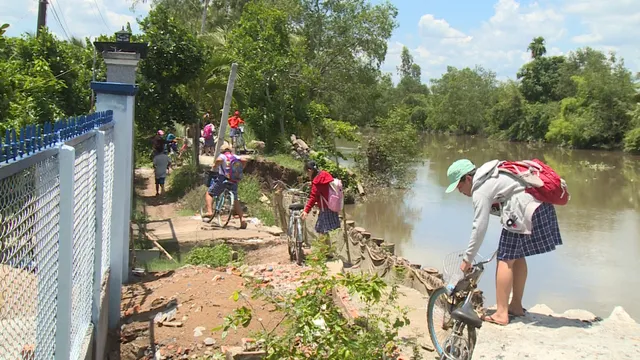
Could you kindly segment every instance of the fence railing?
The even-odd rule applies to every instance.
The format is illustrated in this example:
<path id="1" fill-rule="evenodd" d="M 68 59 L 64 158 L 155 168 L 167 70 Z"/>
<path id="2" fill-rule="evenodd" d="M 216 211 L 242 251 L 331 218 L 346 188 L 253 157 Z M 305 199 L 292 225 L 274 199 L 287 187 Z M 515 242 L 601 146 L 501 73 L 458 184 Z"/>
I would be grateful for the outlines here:
<path id="1" fill-rule="evenodd" d="M 51 359 L 55 358 L 84 359 L 97 312 L 102 310 L 95 300 L 101 298 L 102 284 L 108 276 L 111 250 L 111 226 L 114 171 L 119 161 L 115 156 L 113 111 L 104 111 L 40 126 L 29 126 L 18 131 L 6 131 L 4 142 L 0 140 L 0 359 Z"/>

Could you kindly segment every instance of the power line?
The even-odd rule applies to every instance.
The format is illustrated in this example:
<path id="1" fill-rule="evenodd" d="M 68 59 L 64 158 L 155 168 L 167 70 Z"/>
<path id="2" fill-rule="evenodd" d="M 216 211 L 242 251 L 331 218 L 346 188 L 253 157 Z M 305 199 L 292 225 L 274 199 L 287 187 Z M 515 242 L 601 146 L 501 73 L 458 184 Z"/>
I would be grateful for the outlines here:
<path id="1" fill-rule="evenodd" d="M 93 0 L 94 6 L 95 6 L 102 21 L 108 34 L 111 31 L 104 17 L 96 0 Z"/>
<path id="2" fill-rule="evenodd" d="M 53 8 L 54 6 L 58 8 L 58 14 L 59 18 L 61 18 L 65 28 L 66 28 L 67 32 L 73 36 L 67 23 L 66 24 L 66 19 L 64 15 L 64 11 L 59 1 L 57 0 L 56 0 L 56 4 L 54 4 L 53 5 L 53 0 L 49 0 L 52 1 L 52 3 L 51 4 Z"/>
<path id="3" fill-rule="evenodd" d="M 53 10 L 53 14 L 54 18 L 61 28 L 65 36 L 69 41 L 70 39 L 70 38 L 57 13 L 55 6 L 51 2 L 51 9 Z"/>

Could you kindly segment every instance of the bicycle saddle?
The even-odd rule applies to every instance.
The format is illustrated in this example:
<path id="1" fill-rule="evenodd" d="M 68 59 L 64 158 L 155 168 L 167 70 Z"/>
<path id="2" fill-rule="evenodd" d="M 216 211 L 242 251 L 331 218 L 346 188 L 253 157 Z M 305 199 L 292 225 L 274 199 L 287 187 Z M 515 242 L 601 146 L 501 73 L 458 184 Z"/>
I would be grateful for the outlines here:
<path id="1" fill-rule="evenodd" d="M 451 313 L 451 317 L 456 320 L 462 322 L 467 325 L 472 326 L 475 328 L 481 328 L 483 321 L 478 316 L 474 310 L 473 311 L 473 306 L 471 302 L 468 302 L 461 307 L 456 309 Z"/>
<path id="2" fill-rule="evenodd" d="M 303 204 L 291 204 L 290 206 L 289 204 L 289 209 L 295 211 L 303 210 L 304 206 Z"/>

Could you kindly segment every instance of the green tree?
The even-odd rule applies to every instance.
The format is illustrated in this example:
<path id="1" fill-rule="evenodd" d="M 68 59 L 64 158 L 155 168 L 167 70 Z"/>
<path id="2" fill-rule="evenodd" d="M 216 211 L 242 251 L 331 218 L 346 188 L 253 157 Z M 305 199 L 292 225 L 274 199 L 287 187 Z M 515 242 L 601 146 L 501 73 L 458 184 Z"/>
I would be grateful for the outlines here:
<path id="1" fill-rule="evenodd" d="M 464 134 L 477 134 L 482 132 L 488 122 L 488 112 L 494 103 L 494 94 L 496 83 L 495 74 L 479 66 L 474 69 L 466 68 L 460 70 L 449 66 L 446 73 L 439 79 L 432 80 L 430 102 L 427 127 L 429 129 Z"/>
<path id="2" fill-rule="evenodd" d="M 550 141 L 566 144 L 577 147 L 593 147 L 608 148 L 618 146 L 622 141 L 625 134 L 631 127 L 630 118 L 631 105 L 636 92 L 631 72 L 624 67 L 624 63 L 613 54 L 606 56 L 601 52 L 587 48 L 578 50 L 567 58 L 568 69 L 577 73 L 570 78 L 575 86 L 575 95 L 562 100 L 562 105 L 559 115 L 550 125 L 546 138 Z"/>
<path id="3" fill-rule="evenodd" d="M 140 93 L 137 97 L 137 103 L 138 109 L 136 119 L 138 127 L 143 133 L 151 135 L 159 128 L 173 129 L 174 123 L 189 124 L 195 122 L 199 118 L 196 104 L 188 90 L 188 85 L 198 77 L 202 76 L 202 71 L 208 54 L 201 40 L 194 35 L 184 26 L 171 16 L 168 8 L 162 5 L 156 5 L 145 19 L 139 23 L 144 33 L 143 39 L 149 43 L 148 56 L 140 65 L 139 74 Z"/>
<path id="4" fill-rule="evenodd" d="M 532 102 L 539 102 L 560 101 L 563 95 L 559 86 L 562 79 L 562 75 L 561 71 L 565 61 L 564 56 L 555 56 L 551 57 L 539 57 L 521 67 L 516 76 L 520 81 L 520 85 L 522 93 L 527 101 Z"/>
<path id="5" fill-rule="evenodd" d="M 306 115 L 306 106 L 309 100 L 304 95 L 306 89 L 303 76 L 308 69 L 302 58 L 302 44 L 290 35 L 293 29 L 286 11 L 273 6 L 269 1 L 261 0 L 247 4 L 236 27 L 231 33 L 228 40 L 228 49 L 239 63 L 244 73 L 238 84 L 246 97 L 249 107 L 245 113 L 246 119 L 259 138 L 265 139 L 270 150 L 277 144 L 274 140 L 285 135 L 285 128 L 294 131 L 298 123 L 297 119 L 304 119 Z"/>
<path id="6" fill-rule="evenodd" d="M 531 57 L 534 59 L 541 57 L 546 54 L 545 39 L 542 37 L 537 37 L 532 40 L 527 49 L 531 52 Z"/>

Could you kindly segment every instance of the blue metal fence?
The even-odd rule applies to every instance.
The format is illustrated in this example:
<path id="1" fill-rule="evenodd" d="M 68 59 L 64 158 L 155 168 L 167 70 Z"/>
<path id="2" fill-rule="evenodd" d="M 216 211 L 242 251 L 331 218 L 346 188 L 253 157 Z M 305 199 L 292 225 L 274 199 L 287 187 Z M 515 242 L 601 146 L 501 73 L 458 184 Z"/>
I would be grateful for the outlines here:
<path id="1" fill-rule="evenodd" d="M 56 120 L 54 123 L 47 122 L 44 126 L 36 125 L 29 125 L 18 130 L 6 130 L 4 142 L 0 139 L 0 166 L 20 159 L 74 138 L 82 135 L 103 125 L 113 121 L 113 110 L 98 112 L 73 118 Z"/>

